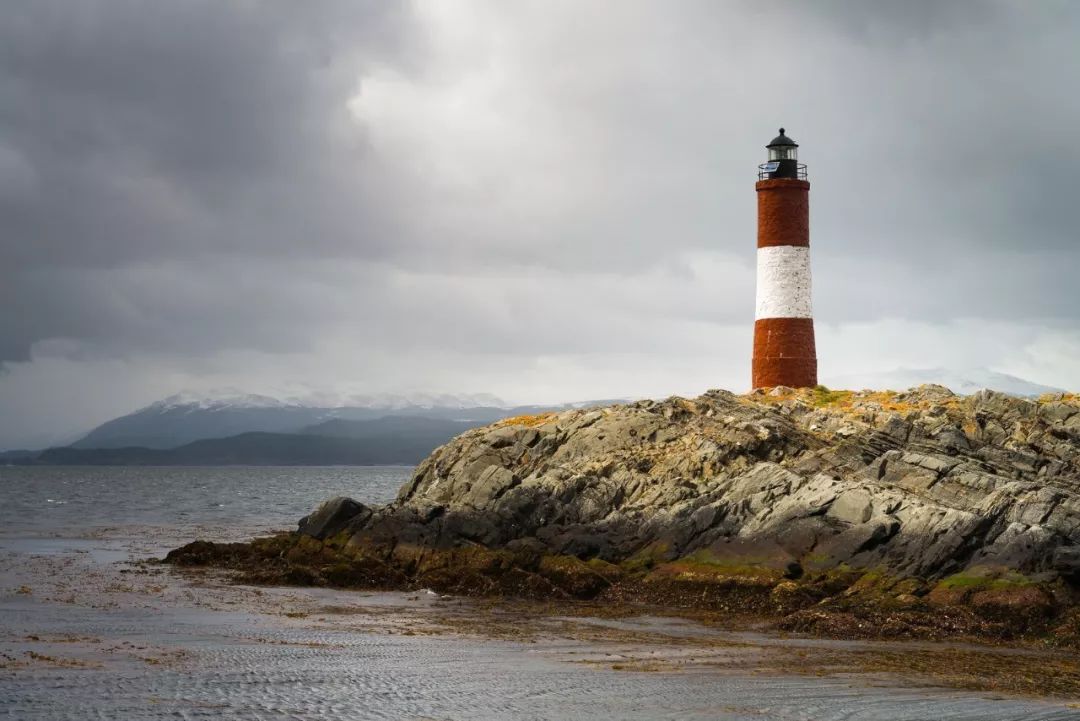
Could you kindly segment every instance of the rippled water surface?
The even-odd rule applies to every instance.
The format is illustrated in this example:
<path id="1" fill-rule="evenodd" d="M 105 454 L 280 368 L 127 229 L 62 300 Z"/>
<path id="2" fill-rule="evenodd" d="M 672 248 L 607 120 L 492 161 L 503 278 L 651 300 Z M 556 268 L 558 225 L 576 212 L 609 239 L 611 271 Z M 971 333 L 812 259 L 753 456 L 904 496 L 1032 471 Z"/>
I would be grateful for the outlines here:
<path id="1" fill-rule="evenodd" d="M 623 653 L 654 653 L 635 641 L 493 640 L 479 636 L 421 632 L 426 622 L 462 602 L 429 594 L 365 594 L 319 589 L 258 589 L 233 586 L 134 561 L 195 537 L 234 538 L 269 529 L 290 528 L 320 500 L 342 493 L 370 503 L 390 500 L 411 472 L 406 468 L 0 468 L 0 716 L 30 721 L 49 719 L 409 719 L 413 720 L 606 719 L 857 719 L 902 720 L 1073 719 L 1080 713 L 1064 703 L 1005 698 L 940 689 L 898 688 L 887 680 L 753 674 L 753 665 L 721 671 L 697 668 L 682 672 L 624 672 L 610 661 Z M 684 633 L 686 623 L 648 622 L 661 632 Z"/>
<path id="2" fill-rule="evenodd" d="M 0 466 L 0 536 L 70 536 L 105 529 L 117 534 L 126 530 L 142 533 L 144 526 L 174 532 L 225 529 L 242 536 L 261 531 L 294 528 L 298 519 L 324 499 L 343 494 L 366 503 L 387 503 L 412 474 L 412 467 L 171 467 L 34 467 Z"/>

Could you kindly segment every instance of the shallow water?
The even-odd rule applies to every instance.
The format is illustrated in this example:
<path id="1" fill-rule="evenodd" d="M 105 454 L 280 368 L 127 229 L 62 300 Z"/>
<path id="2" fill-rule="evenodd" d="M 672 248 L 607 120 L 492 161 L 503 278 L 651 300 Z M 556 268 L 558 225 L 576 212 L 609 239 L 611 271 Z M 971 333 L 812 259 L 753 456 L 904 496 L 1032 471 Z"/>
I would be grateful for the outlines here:
<path id="1" fill-rule="evenodd" d="M 250 614 L 173 612 L 165 616 L 147 610 L 49 609 L 26 603 L 4 605 L 4 627 L 17 626 L 24 635 L 90 637 L 92 642 L 63 642 L 65 659 L 85 658 L 102 664 L 93 668 L 28 668 L 0 677 L 0 695 L 9 714 L 20 719 L 361 719 L 745 719 L 889 719 L 893 720 L 968 719 L 1076 719 L 1076 712 L 1039 702 L 988 699 L 949 691 L 871 687 L 838 679 L 703 673 L 626 673 L 568 663 L 557 654 L 523 644 L 290 627 Z M 159 649 L 183 649 L 187 657 L 167 666 L 144 662 Z M 5 643 L 9 654 L 41 644 Z M 99 639 L 108 639 L 106 654 L 93 650 Z M 142 649 L 125 654 L 125 645 Z"/>
<path id="2" fill-rule="evenodd" d="M 735 668 L 688 663 L 684 672 L 630 672 L 615 670 L 613 661 L 635 654 L 700 655 L 700 650 L 616 636 L 595 641 L 549 634 L 531 642 L 423 631 L 449 609 L 463 615 L 489 613 L 433 594 L 367 594 L 319 589 L 256 589 L 233 586 L 159 567 L 129 563 L 198 536 L 218 539 L 291 526 L 318 501 L 341 493 L 374 503 L 391 499 L 410 473 L 404 468 L 240 468 L 152 469 L 0 468 L 0 715 L 17 719 L 439 719 L 697 719 L 973 719 L 1077 719 L 1080 711 L 1061 702 L 1004 698 L 939 689 L 897 687 L 895 679 L 754 674 L 751 652 L 732 650 Z M 587 621 L 601 631 L 633 631 L 687 638 L 710 633 L 685 621 L 643 618 L 620 621 Z"/>

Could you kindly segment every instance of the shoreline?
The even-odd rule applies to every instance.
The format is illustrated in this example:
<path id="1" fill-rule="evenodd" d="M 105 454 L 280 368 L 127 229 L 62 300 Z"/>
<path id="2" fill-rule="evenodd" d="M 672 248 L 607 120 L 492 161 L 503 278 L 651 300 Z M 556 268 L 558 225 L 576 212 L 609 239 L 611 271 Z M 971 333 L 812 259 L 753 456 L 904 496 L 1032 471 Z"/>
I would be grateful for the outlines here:
<path id="1" fill-rule="evenodd" d="M 803 609 L 787 616 L 760 610 L 733 611 L 746 606 L 746 589 L 731 578 L 722 579 L 730 596 L 713 593 L 708 607 L 651 603 L 633 597 L 628 588 L 609 589 L 590 599 L 535 597 L 496 593 L 460 595 L 461 583 L 454 585 L 456 595 L 446 595 L 443 585 L 416 583 L 392 586 L 377 582 L 366 585 L 341 586 L 330 583 L 312 566 L 301 567 L 295 550 L 303 545 L 316 556 L 326 547 L 320 542 L 291 533 L 264 538 L 266 557 L 242 557 L 253 544 L 213 544 L 199 541 L 170 553 L 171 562 L 180 573 L 203 574 L 240 587 L 322 590 L 335 593 L 399 593 L 412 600 L 430 599 L 472 609 L 472 613 L 451 612 L 427 617 L 451 632 L 480 638 L 532 642 L 553 628 L 576 629 L 568 637 L 579 643 L 606 637 L 595 630 L 607 625 L 609 642 L 641 619 L 661 619 L 661 625 L 687 625 L 696 628 L 695 634 L 661 642 L 662 634 L 653 634 L 653 645 L 678 650 L 672 657 L 630 655 L 612 664 L 625 671 L 674 671 L 695 668 L 731 672 L 741 662 L 743 672 L 866 677 L 883 674 L 905 683 L 1080 702 L 1080 658 L 1071 646 L 1053 645 L 1050 633 L 1019 633 L 999 620 L 997 625 L 963 607 L 904 609 L 877 607 L 863 603 L 848 608 Z M 289 560 L 274 570 L 266 566 L 271 555 Z M 751 590 L 767 598 L 775 591 L 756 584 Z M 468 578 L 466 569 L 452 567 L 445 572 Z M 190 552 L 185 560 L 184 549 L 197 552 L 200 563 L 192 565 Z M 321 558 L 326 570 L 342 560 Z M 442 634 L 425 627 L 412 633 Z M 806 613 L 813 614 L 815 623 L 805 624 Z M 513 578 L 514 569 L 505 567 L 501 572 Z M 352 558 L 358 568 L 365 568 L 364 561 Z M 685 588 L 674 595 L 685 598 Z"/>
<path id="2" fill-rule="evenodd" d="M 1036 645 L 1080 651 L 1080 607 L 1056 600 L 1053 588 L 999 577 L 975 578 L 963 586 L 887 576 L 878 572 L 844 568 L 790 578 L 782 574 L 691 560 L 642 564 L 638 558 L 617 564 L 510 549 L 492 549 L 477 545 L 442 549 L 396 544 L 391 547 L 357 542 L 345 533 L 321 540 L 298 532 L 286 532 L 237 543 L 193 542 L 169 552 L 162 562 L 185 568 L 218 568 L 228 571 L 235 583 L 412 592 L 422 589 L 474 598 L 498 598 L 537 603 L 594 602 L 610 609 L 646 608 L 676 615 L 693 615 L 719 624 L 734 613 L 761 628 L 780 633 L 802 633 L 821 638 L 849 639 L 966 641 L 988 644 Z"/>
<path id="3" fill-rule="evenodd" d="M 699 612 L 630 605 L 614 606 L 593 601 L 545 601 L 447 596 L 420 589 L 405 593 L 236 584 L 224 570 L 171 568 L 145 558 L 152 542 L 122 528 L 60 547 L 34 550 L 34 543 L 0 538 L 0 603 L 6 610 L 0 638 L 0 685 L 43 675 L 74 679 L 96 674 L 145 675 L 149 684 L 204 671 L 206 649 L 224 644 L 284 658 L 346 654 L 359 640 L 364 648 L 404 648 L 407 656 L 460 649 L 486 656 L 499 655 L 503 669 L 531 677 L 537 662 L 563 680 L 568 669 L 587 669 L 613 680 L 623 677 L 636 688 L 706 681 L 712 692 L 751 683 L 757 696 L 744 700 L 752 710 L 776 693 L 789 704 L 808 683 L 818 694 L 862 703 L 892 704 L 908 698 L 985 709 L 960 718 L 1017 718 L 996 711 L 1024 703 L 1026 718 L 1065 718 L 1080 706 L 1080 694 L 1066 692 L 1080 687 L 1080 670 L 1076 658 L 1055 650 L 950 643 L 842 641 L 747 630 L 750 616 L 720 618 Z M 275 677 L 255 667 L 249 673 L 271 685 Z M 1036 682 L 1004 686 L 996 681 L 1027 678 Z M 135 631 L 115 632 L 116 622 Z"/>

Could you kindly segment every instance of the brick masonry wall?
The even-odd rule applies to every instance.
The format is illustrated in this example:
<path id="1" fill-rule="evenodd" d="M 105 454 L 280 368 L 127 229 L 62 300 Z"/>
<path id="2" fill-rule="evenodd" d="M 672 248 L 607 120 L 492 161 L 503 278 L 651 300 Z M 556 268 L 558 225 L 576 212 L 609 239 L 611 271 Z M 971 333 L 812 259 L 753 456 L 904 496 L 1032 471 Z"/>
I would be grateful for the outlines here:
<path id="1" fill-rule="evenodd" d="M 809 247 L 809 211 L 808 204 L 809 182 L 795 179 L 770 179 L 756 182 L 756 188 L 758 195 L 758 248 L 784 245 Z"/>
<path id="2" fill-rule="evenodd" d="M 811 387 L 817 384 L 817 363 L 813 319 L 809 317 L 759 317 L 755 322 L 754 344 L 752 368 L 752 388 L 782 386 Z M 770 248 L 782 246 L 809 247 L 809 231 L 808 182 L 795 179 L 774 179 L 759 181 L 756 185 L 758 196 L 758 248 Z M 764 289 L 767 294 L 789 295 L 794 290 L 786 285 L 795 282 L 796 278 L 777 278 L 768 280 L 778 287 Z M 763 290 L 759 288 L 759 301 Z"/>
<path id="3" fill-rule="evenodd" d="M 811 387 L 817 385 L 817 370 L 816 349 L 813 322 L 812 318 L 772 318 L 755 321 L 752 388 L 770 387 L 781 385 L 793 387 Z"/>

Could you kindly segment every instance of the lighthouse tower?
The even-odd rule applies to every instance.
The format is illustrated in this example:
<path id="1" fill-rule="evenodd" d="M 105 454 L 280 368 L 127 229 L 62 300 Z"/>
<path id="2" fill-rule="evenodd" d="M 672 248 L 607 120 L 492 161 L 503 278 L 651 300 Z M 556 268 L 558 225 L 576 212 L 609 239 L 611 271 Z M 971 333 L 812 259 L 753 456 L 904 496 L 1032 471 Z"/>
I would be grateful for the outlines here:
<path id="1" fill-rule="evenodd" d="M 798 145 L 780 128 L 779 135 L 768 144 L 768 162 L 760 165 L 756 186 L 758 206 L 756 305 L 752 369 L 752 388 L 777 386 L 808 387 L 817 385 L 817 364 L 811 304 L 811 275 L 809 253 L 808 183 L 805 165 L 797 162 Z"/>

